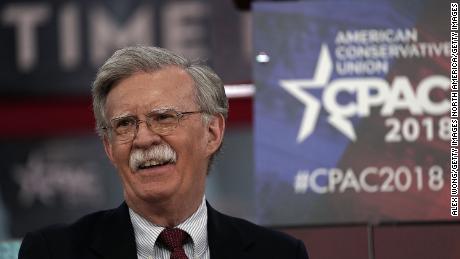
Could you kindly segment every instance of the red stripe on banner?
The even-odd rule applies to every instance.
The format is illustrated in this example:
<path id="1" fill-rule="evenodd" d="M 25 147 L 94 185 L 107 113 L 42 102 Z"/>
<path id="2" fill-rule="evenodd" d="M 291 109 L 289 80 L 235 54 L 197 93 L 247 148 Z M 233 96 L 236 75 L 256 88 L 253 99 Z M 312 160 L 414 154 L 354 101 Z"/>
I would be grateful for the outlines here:
<path id="1" fill-rule="evenodd" d="M 93 131 L 94 127 L 94 121 L 91 108 L 91 99 L 88 97 L 67 97 L 56 96 L 52 97 L 30 97 L 26 98 L 0 99 L 0 117 L 2 121 L 0 129 L 0 138 L 23 137 L 45 137 L 49 136 L 87 133 Z"/>
<path id="2" fill-rule="evenodd" d="M 0 100 L 0 116 L 1 120 L 0 127 L 0 138 L 5 139 L 29 137 L 47 137 L 59 135 L 90 134 L 94 131 L 94 120 L 92 112 L 91 97 L 68 97 L 56 96 L 54 97 L 32 97 L 7 99 L 3 97 Z M 230 109 L 229 116 L 227 123 L 227 127 L 242 126 L 252 126 L 252 98 L 247 98 L 235 98 L 229 100 Z"/>
<path id="3" fill-rule="evenodd" d="M 253 98 L 251 97 L 246 97 L 244 98 L 235 98 L 229 99 L 229 112 L 228 116 L 227 125 L 230 129 L 232 127 L 247 126 L 251 127 L 253 119 L 253 108 L 252 110 Z"/>

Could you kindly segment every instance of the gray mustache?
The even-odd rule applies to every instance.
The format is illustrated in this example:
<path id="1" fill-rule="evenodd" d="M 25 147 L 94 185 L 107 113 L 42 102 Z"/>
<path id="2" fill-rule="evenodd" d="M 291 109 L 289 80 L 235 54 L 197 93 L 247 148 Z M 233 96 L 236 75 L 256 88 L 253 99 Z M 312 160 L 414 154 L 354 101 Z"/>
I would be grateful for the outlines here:
<path id="1" fill-rule="evenodd" d="M 172 162 L 176 162 L 177 157 L 176 156 L 176 152 L 167 144 L 161 144 L 159 145 L 152 146 L 147 149 L 135 149 L 131 151 L 129 164 L 132 171 L 138 170 L 139 166 L 146 162 L 150 161 L 154 161 L 160 163 Z"/>

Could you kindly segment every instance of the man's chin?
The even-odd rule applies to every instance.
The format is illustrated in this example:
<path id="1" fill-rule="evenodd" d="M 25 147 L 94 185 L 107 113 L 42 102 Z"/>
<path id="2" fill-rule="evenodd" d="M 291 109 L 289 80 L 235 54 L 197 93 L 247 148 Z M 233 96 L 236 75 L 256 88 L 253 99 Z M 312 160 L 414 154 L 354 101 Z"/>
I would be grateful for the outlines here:
<path id="1" fill-rule="evenodd" d="M 142 200 L 148 203 L 149 204 L 161 205 L 163 203 L 168 204 L 175 192 L 174 193 L 174 190 L 167 191 L 169 190 L 166 190 L 162 191 L 146 191 L 140 195 L 142 195 Z"/>
<path id="2" fill-rule="evenodd" d="M 154 202 L 154 203 L 159 202 L 170 200 L 173 195 L 177 193 L 178 187 L 172 179 L 168 179 L 165 181 L 150 181 L 142 183 L 138 186 L 134 187 L 137 189 L 135 195 L 143 201 Z"/>

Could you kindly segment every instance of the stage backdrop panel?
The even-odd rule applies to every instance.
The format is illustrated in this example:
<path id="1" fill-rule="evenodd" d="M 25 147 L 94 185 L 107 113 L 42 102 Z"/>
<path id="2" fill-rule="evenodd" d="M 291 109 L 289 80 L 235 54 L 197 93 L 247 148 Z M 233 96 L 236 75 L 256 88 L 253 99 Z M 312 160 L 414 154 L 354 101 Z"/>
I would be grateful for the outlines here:
<path id="1" fill-rule="evenodd" d="M 254 64 L 254 78 L 256 86 L 255 107 L 255 169 L 257 217 L 259 223 L 272 225 L 322 224 L 360 222 L 453 220 L 450 215 L 449 124 L 450 106 L 448 98 L 450 86 L 449 71 L 450 7 L 448 2 L 422 1 L 318 2 L 256 3 L 254 7 L 254 46 L 256 57 Z"/>
<path id="2" fill-rule="evenodd" d="M 3 240 L 8 240 L 12 238 L 21 238 L 28 232 L 56 223 L 70 223 L 85 214 L 98 210 L 111 208 L 119 206 L 123 200 L 121 188 L 117 173 L 105 155 L 102 144 L 96 135 L 90 133 L 70 136 L 59 136 L 52 138 L 37 138 L 5 140 L 0 140 L 0 154 L 2 154 L 0 161 L 0 198 L 3 217 L 0 217 L 0 229 L 4 230 Z"/>
<path id="3" fill-rule="evenodd" d="M 192 0 L 184 1 L 142 0 L 85 0 L 73 1 L 51 0 L 32 1 L 2 0 L 0 6 L 0 95 L 29 96 L 59 95 L 86 96 L 97 69 L 115 50 L 125 46 L 138 44 L 160 46 L 194 59 L 203 59 L 216 70 L 225 82 L 244 82 L 249 80 L 251 75 L 249 32 L 249 20 L 247 16 L 237 11 L 231 1 Z"/>

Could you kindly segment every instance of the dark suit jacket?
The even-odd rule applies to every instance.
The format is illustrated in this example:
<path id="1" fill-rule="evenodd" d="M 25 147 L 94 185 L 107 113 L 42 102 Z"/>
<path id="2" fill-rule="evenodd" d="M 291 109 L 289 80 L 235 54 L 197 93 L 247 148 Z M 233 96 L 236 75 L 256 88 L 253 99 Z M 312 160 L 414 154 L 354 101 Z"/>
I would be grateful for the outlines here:
<path id="1" fill-rule="evenodd" d="M 136 243 L 127 205 L 123 203 L 119 208 L 98 212 L 86 216 L 71 225 L 49 227 L 39 231 L 28 233 L 23 240 L 19 253 L 19 259 L 94 259 L 98 258 L 117 259 L 137 259 Z M 255 259 L 259 258 L 302 259 L 308 258 L 306 250 L 302 242 L 287 235 L 258 226 L 244 220 L 224 215 L 215 210 L 207 203 L 208 213 L 208 242 L 212 259 Z"/>

